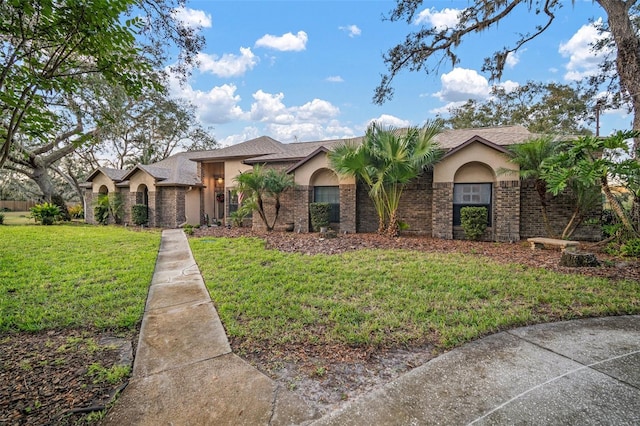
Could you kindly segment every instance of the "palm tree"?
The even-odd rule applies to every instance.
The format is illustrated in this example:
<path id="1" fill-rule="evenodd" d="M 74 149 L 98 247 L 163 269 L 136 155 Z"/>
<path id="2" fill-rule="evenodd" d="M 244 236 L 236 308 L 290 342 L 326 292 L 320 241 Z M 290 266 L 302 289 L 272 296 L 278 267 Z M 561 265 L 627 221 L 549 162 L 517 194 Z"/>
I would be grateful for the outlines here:
<path id="1" fill-rule="evenodd" d="M 508 148 L 511 157 L 510 161 L 519 166 L 519 171 L 507 169 L 501 169 L 499 173 L 519 173 L 519 177 L 523 180 L 532 179 L 541 204 L 541 212 L 546 232 L 549 237 L 553 237 L 554 233 L 548 216 L 547 183 L 543 177 L 543 164 L 551 158 L 557 151 L 558 144 L 554 142 L 552 137 L 545 136 L 520 144 L 513 145 Z"/>
<path id="2" fill-rule="evenodd" d="M 237 185 L 236 191 L 243 193 L 246 199 L 245 203 L 250 205 L 257 211 L 267 230 L 272 231 L 277 220 L 281 206 L 281 196 L 286 190 L 295 186 L 293 176 L 281 171 L 274 169 L 265 169 L 263 166 L 255 165 L 252 171 L 244 172 L 233 178 Z M 264 207 L 264 202 L 266 197 L 272 197 L 275 201 L 275 211 L 273 221 L 269 223 Z"/>
<path id="3" fill-rule="evenodd" d="M 393 238 L 399 234 L 398 209 L 403 191 L 407 183 L 418 176 L 422 171 L 436 163 L 441 156 L 441 151 L 433 139 L 442 129 L 442 122 L 428 122 L 423 128 L 412 127 L 405 130 L 399 130 L 389 127 L 385 128 L 375 123 L 369 126 L 362 144 L 358 146 L 345 144 L 336 148 L 329 155 L 331 165 L 338 174 L 356 176 L 368 185 L 369 193 L 378 214 L 379 222 L 378 233 L 384 233 Z M 384 225 L 388 216 L 388 226 Z"/>
<path id="4" fill-rule="evenodd" d="M 386 212 L 380 175 L 376 173 L 377 167 L 376 160 L 364 146 L 351 141 L 341 144 L 328 153 L 328 156 L 331 166 L 339 175 L 355 177 L 363 182 L 367 185 L 369 192 L 368 192 L 378 216 L 378 233 L 384 233 L 386 225 Z"/>

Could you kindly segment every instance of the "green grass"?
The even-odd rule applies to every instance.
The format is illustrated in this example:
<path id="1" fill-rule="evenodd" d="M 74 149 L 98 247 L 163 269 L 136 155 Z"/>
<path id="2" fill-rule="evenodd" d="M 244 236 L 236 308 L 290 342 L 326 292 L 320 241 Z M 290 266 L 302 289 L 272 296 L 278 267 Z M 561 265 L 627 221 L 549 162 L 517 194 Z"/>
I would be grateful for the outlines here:
<path id="1" fill-rule="evenodd" d="M 28 218 L 31 212 L 1 212 L 4 216 L 4 225 L 21 225 L 34 224 L 34 220 L 32 218 Z"/>
<path id="2" fill-rule="evenodd" d="M 566 275 L 514 264 L 509 265 L 494 263 L 482 257 L 457 254 L 441 254 L 394 250 L 362 250 L 340 255 L 315 255 L 288 254 L 266 249 L 259 239 L 190 238 L 191 246 L 208 288 L 229 336 L 265 345 L 326 344 L 338 343 L 381 347 L 432 344 L 446 349 L 485 334 L 521 325 L 580 317 L 640 313 L 640 283 L 627 281 L 616 282 L 577 275 Z"/>
<path id="3" fill-rule="evenodd" d="M 0 227 L 0 332 L 33 331 L 71 327 L 94 327 L 100 329 L 131 329 L 140 321 L 159 246 L 160 233 L 138 232 L 116 227 L 55 225 L 51 226 L 38 226 Z"/>

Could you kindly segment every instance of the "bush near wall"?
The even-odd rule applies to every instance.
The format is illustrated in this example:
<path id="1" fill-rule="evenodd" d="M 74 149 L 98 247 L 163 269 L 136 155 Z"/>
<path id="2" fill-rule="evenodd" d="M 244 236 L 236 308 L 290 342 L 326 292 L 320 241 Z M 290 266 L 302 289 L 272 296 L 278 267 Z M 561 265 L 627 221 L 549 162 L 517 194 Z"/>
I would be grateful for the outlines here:
<path id="1" fill-rule="evenodd" d="M 479 239 L 484 233 L 488 225 L 488 212 L 486 207 L 462 207 L 460 211 L 461 225 L 467 238 L 473 240 Z"/>
<path id="2" fill-rule="evenodd" d="M 311 224 L 314 232 L 319 232 L 321 227 L 328 227 L 330 222 L 330 211 L 331 205 L 328 203 L 311 203 L 310 208 Z"/>
<path id="3" fill-rule="evenodd" d="M 148 223 L 148 206 L 141 204 L 137 204 L 132 206 L 131 210 L 132 222 L 136 225 L 142 225 Z"/>

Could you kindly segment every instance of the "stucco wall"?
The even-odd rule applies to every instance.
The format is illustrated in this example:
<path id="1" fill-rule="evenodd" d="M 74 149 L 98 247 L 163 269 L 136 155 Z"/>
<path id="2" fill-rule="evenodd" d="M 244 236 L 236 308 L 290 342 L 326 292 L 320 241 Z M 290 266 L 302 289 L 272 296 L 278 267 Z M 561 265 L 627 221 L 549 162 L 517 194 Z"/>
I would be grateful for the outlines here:
<path id="1" fill-rule="evenodd" d="M 332 171 L 328 173 L 323 171 L 319 173 L 317 172 L 323 170 L 323 169 L 328 171 L 332 170 L 329 163 L 326 153 L 320 152 L 314 157 L 310 159 L 294 171 L 296 184 L 301 185 L 332 186 L 330 185 L 355 185 L 355 177 L 338 177 L 336 183 L 333 176 L 337 176 Z"/>
<path id="2" fill-rule="evenodd" d="M 445 182 L 454 182 L 456 172 L 464 165 L 469 163 L 484 164 L 495 172 L 501 168 L 518 170 L 517 166 L 510 162 L 504 154 L 479 142 L 475 142 L 447 157 L 434 166 L 434 177 L 433 181 L 436 183 Z M 495 177 L 497 181 L 509 181 L 513 180 L 513 175 L 509 174 L 499 174 Z M 465 179 L 473 179 L 472 171 L 470 170 L 465 173 Z M 479 168 L 478 172 L 483 173 Z"/>
<path id="3" fill-rule="evenodd" d="M 109 193 L 116 192 L 116 186 L 114 182 L 107 176 L 104 173 L 100 172 L 93 178 L 92 183 L 92 191 L 95 193 L 99 193 L 100 187 L 104 186 L 107 188 Z"/>
<path id="4" fill-rule="evenodd" d="M 200 225 L 200 192 L 201 192 L 200 188 L 194 188 L 186 192 L 185 199 L 185 218 L 187 223 L 193 225 Z"/>

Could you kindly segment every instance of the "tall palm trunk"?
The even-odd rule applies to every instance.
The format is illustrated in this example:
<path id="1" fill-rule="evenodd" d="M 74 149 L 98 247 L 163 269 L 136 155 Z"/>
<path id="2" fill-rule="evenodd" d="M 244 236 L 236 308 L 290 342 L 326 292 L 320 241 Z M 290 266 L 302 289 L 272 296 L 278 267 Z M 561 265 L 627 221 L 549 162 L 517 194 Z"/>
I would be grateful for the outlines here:
<path id="1" fill-rule="evenodd" d="M 626 231 L 627 231 L 633 236 L 638 236 L 638 232 L 635 228 L 633 224 L 624 210 L 618 199 L 614 196 L 608 184 L 607 176 L 603 176 L 600 180 L 602 190 L 605 196 L 611 207 L 611 208 L 621 221 Z"/>

